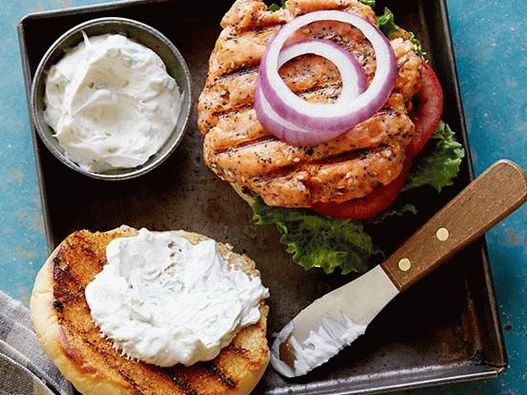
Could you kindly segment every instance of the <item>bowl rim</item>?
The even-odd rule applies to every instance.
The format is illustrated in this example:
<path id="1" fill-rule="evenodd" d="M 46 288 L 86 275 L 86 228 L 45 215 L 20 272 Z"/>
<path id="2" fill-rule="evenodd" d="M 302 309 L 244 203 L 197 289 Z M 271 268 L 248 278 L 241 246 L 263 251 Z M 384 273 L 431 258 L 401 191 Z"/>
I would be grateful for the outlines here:
<path id="1" fill-rule="evenodd" d="M 186 61 L 175 45 L 160 31 L 144 23 L 133 19 L 120 17 L 100 17 L 83 22 L 71 28 L 58 37 L 46 51 L 38 65 L 31 83 L 30 98 L 30 115 L 33 126 L 37 131 L 40 139 L 51 153 L 62 163 L 74 171 L 94 179 L 113 181 L 127 180 L 141 176 L 155 169 L 168 159 L 181 143 L 188 127 L 193 101 L 191 75 Z M 58 143 L 51 142 L 52 137 L 44 128 L 42 122 L 50 128 L 41 115 L 38 107 L 39 99 L 37 92 L 40 84 L 46 82 L 41 80 L 45 75 L 45 71 L 53 65 L 48 64 L 52 56 L 59 50 L 66 49 L 61 47 L 66 39 L 90 27 L 107 23 L 113 23 L 127 25 L 141 30 L 157 39 L 168 48 L 182 71 L 182 76 L 188 91 L 184 91 L 180 86 L 181 100 L 180 98 L 181 107 L 177 117 L 185 117 L 180 127 L 177 123 L 170 135 L 179 134 L 165 153 L 153 160 L 151 156 L 143 165 L 129 169 L 121 169 L 123 173 L 112 174 L 98 173 L 84 169 L 70 159 L 57 148 Z M 156 153 L 160 152 L 169 141 L 170 137 Z M 154 49 L 148 48 L 158 54 Z"/>

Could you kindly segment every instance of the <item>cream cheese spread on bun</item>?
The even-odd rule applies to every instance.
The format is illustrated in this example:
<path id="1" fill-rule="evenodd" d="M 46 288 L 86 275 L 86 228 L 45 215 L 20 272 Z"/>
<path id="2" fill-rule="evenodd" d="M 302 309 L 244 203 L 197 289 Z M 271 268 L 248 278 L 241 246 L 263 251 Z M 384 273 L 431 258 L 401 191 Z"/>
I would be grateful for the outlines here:
<path id="1" fill-rule="evenodd" d="M 242 271 L 229 267 L 217 249 L 217 243 L 210 239 L 194 244 L 173 232 L 152 232 L 142 228 L 136 236 L 119 238 L 111 241 L 106 250 L 107 264 L 86 287 L 85 294 L 93 319 L 103 334 L 128 356 L 159 366 L 166 367 L 180 363 L 188 366 L 200 361 L 212 360 L 229 344 L 241 328 L 257 323 L 260 319 L 260 302 L 270 295 L 258 276 L 251 277 Z"/>

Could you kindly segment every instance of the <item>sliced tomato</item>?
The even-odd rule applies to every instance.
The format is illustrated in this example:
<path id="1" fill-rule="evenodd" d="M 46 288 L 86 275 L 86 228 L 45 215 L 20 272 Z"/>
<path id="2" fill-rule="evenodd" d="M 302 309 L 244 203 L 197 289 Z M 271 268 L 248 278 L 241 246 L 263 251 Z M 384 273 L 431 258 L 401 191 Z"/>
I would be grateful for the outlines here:
<path id="1" fill-rule="evenodd" d="M 416 95 L 417 102 L 411 114 L 410 115 L 416 127 L 416 134 L 414 139 L 407 147 L 407 154 L 413 157 L 417 156 L 424 147 L 436 129 L 441 119 L 443 110 L 443 94 L 441 86 L 437 77 L 430 65 L 423 63 L 424 67 L 424 73 L 422 83 L 420 88 Z"/>
<path id="2" fill-rule="evenodd" d="M 341 203 L 317 203 L 311 208 L 316 212 L 323 215 L 336 218 L 355 220 L 369 219 L 375 216 L 385 210 L 392 205 L 402 190 L 406 182 L 411 166 L 411 160 L 410 158 L 405 161 L 403 169 L 398 177 L 389 184 L 378 188 L 368 195 L 360 199 L 355 199 Z"/>

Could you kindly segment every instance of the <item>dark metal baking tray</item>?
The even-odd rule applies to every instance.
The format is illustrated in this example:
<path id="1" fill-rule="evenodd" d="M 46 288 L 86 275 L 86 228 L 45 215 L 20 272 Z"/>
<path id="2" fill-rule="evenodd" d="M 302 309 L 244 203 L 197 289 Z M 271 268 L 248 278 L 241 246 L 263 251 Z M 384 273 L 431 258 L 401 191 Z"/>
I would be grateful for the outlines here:
<path id="1" fill-rule="evenodd" d="M 75 173 L 57 161 L 45 148 L 33 132 L 49 248 L 53 247 L 69 233 L 78 229 L 107 230 L 123 224 L 160 230 L 181 228 L 206 234 L 218 240 L 232 243 L 237 251 L 246 252 L 257 261 L 265 283 L 271 289 L 269 334 L 279 329 L 312 300 L 350 279 L 336 275 L 327 276 L 317 270 L 305 271 L 294 263 L 279 242 L 278 232 L 272 227 L 253 226 L 250 209 L 227 184 L 215 177 L 202 163 L 201 138 L 196 127 L 196 110 L 194 106 L 188 133 L 177 152 L 158 169 L 139 179 L 114 183 L 92 180 Z M 494 377 L 505 369 L 507 362 L 490 273 L 485 243 L 482 239 L 461 253 L 445 266 L 394 302 L 373 322 L 365 336 L 328 363 L 304 378 L 286 382 L 270 368 L 255 392 L 272 394 L 371 393 Z M 120 16 L 139 20 L 157 28 L 171 39 L 186 58 L 193 76 L 194 101 L 203 87 L 209 56 L 220 29 L 219 20 L 232 1 L 180 0 L 126 2 L 27 15 L 19 24 L 19 34 L 27 93 L 39 60 L 53 41 L 69 28 L 88 19 L 105 16 Z M 468 144 L 454 62 L 445 1 L 411 0 L 403 1 L 387 1 L 394 12 L 400 25 L 415 32 L 422 41 L 441 80 L 446 99 L 444 116 L 468 149 Z M 414 196 L 420 207 L 420 215 L 405 217 L 384 230 L 385 247 L 389 250 L 401 242 L 473 178 L 469 153 L 456 184 L 440 195 L 431 190 L 424 190 Z"/>

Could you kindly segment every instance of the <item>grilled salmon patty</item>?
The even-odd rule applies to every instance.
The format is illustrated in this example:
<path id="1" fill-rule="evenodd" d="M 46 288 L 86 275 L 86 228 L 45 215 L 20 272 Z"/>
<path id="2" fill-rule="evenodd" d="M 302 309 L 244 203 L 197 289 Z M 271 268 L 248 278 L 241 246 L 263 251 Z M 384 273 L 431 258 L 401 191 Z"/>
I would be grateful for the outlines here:
<path id="1" fill-rule="evenodd" d="M 309 207 L 318 202 L 341 202 L 363 197 L 379 186 L 389 184 L 401 173 L 405 156 L 405 149 L 414 137 L 415 127 L 408 115 L 412 98 L 418 90 L 422 76 L 422 61 L 411 42 L 399 37 L 391 41 L 397 61 L 398 70 L 394 88 L 390 97 L 381 110 L 370 118 L 331 141 L 313 146 L 296 146 L 279 140 L 261 125 L 253 108 L 254 86 L 260 61 L 269 41 L 282 25 L 300 15 L 316 10 L 340 10 L 356 14 L 375 24 L 375 15 L 372 9 L 356 0 L 288 0 L 284 9 L 270 12 L 262 0 L 237 0 L 220 23 L 223 28 L 210 58 L 208 76 L 198 104 L 200 130 L 204 137 L 204 158 L 207 165 L 222 179 L 260 195 L 267 205 L 285 207 Z M 339 72 L 331 62 L 316 55 L 304 55 L 287 62 L 280 70 L 280 74 L 290 89 L 309 102 L 334 102 L 340 93 L 341 83 Z M 374 49 L 357 28 L 339 22 L 324 21 L 314 23 L 296 32 L 288 41 L 292 42 L 311 38 L 328 39 L 347 48 L 361 64 L 369 83 L 374 78 L 376 66 Z"/>
<path id="2" fill-rule="evenodd" d="M 31 316 L 38 340 L 66 378 L 82 393 L 97 395 L 117 394 L 150 395 L 172 394 L 190 395 L 218 395 L 222 394 L 243 395 L 250 393 L 265 371 L 270 357 L 266 337 L 266 323 L 268 308 L 263 301 L 260 307 L 261 318 L 258 323 L 241 329 L 231 343 L 212 361 L 198 363 L 189 367 L 179 365 L 169 368 L 163 368 L 124 357 L 121 350 L 115 348 L 110 340 L 102 337 L 91 316 L 84 292 L 86 286 L 106 263 L 106 247 L 114 238 L 134 236 L 138 231 L 128 227 L 122 227 L 112 231 L 93 233 L 85 230 L 76 232 L 67 237 L 56 249 L 37 275 L 31 299 Z M 218 242 L 218 250 L 229 266 L 242 270 L 251 276 L 259 275 L 254 262 L 244 255 L 235 254 L 229 246 Z M 202 235 L 179 231 L 179 235 L 194 243 L 207 239 Z"/>

